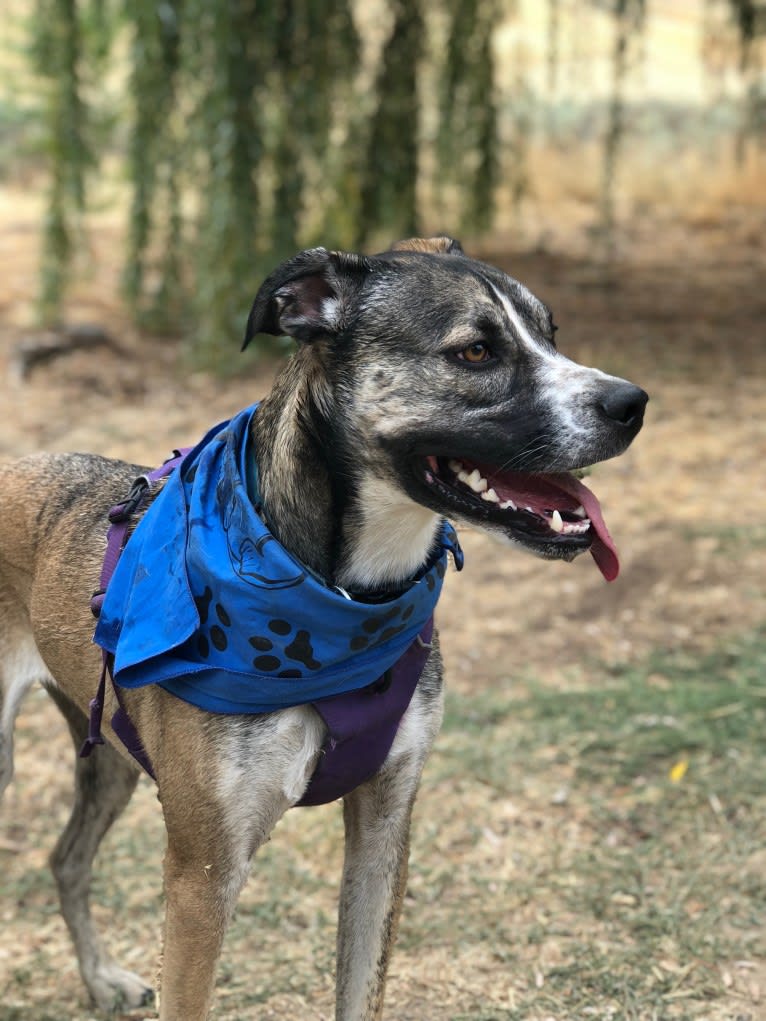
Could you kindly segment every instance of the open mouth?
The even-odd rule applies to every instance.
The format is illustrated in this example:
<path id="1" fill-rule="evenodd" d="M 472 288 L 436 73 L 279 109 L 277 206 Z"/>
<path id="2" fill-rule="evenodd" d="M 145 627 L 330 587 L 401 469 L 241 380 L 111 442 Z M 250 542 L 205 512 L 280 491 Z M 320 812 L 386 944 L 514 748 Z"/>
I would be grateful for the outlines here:
<path id="1" fill-rule="evenodd" d="M 422 466 L 422 478 L 428 488 L 442 499 L 451 512 L 503 530 L 507 536 L 542 556 L 569 560 L 588 549 L 607 582 L 614 580 L 619 572 L 618 553 L 607 529 L 597 497 L 571 473 L 528 473 L 504 471 L 497 467 L 473 463 L 463 458 L 448 458 L 429 455 Z"/>

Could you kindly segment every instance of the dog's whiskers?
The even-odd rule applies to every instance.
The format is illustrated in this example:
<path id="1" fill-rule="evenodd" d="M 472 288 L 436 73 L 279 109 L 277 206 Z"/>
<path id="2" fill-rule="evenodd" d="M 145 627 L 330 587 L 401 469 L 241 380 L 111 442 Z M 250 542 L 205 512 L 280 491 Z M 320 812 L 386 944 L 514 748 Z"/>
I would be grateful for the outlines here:
<path id="1" fill-rule="evenodd" d="M 537 439 L 532 441 L 525 447 L 523 447 L 499 467 L 499 472 L 518 470 L 518 466 L 525 461 L 531 460 L 532 457 L 537 457 L 548 452 L 551 448 L 551 443 L 547 440 L 541 443 Z"/>

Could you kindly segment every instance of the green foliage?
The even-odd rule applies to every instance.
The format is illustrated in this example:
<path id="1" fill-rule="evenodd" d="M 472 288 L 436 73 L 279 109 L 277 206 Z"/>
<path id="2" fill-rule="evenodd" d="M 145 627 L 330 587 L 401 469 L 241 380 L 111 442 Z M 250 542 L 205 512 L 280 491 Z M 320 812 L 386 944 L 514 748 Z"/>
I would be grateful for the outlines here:
<path id="1" fill-rule="evenodd" d="M 126 6 L 132 29 L 130 92 L 133 103 L 133 129 L 129 138 L 128 171 L 133 188 L 124 283 L 125 293 L 139 319 L 146 316 L 155 328 L 168 325 L 164 317 L 179 300 L 181 226 L 179 204 L 179 142 L 173 110 L 179 65 L 180 22 L 183 0 L 168 1 L 159 6 L 150 0 L 135 0 Z M 153 310 L 144 305 L 147 262 L 154 232 L 165 236 L 159 246 L 163 253 L 159 284 Z M 165 212 L 164 224 L 155 223 L 161 209 Z M 156 313 L 162 310 L 159 322 Z"/>
<path id="2" fill-rule="evenodd" d="M 151 326 L 185 326 L 197 362 L 215 366 L 242 330 L 256 278 L 300 245 L 309 189 L 320 176 L 333 126 L 336 101 L 353 77 L 359 44 L 347 4 L 337 4 L 328 16 L 321 5 L 304 0 L 275 5 L 239 0 L 212 5 L 198 0 L 176 0 L 175 7 L 145 2 L 129 8 L 134 25 L 133 89 L 135 109 L 131 170 L 134 194 L 125 288 L 138 311 L 148 303 Z M 162 258 L 155 294 L 147 293 L 146 258 Z M 180 195 L 195 197 L 197 210 L 187 225 L 181 214 Z M 183 272 L 190 281 L 189 317 L 180 317 Z M 183 259 L 185 246 L 194 256 Z"/>
<path id="3" fill-rule="evenodd" d="M 38 0 L 30 34 L 33 63 L 44 84 L 50 180 L 40 299 L 43 318 L 53 322 L 59 315 L 71 267 L 81 246 L 88 177 L 104 150 L 123 158 L 132 191 L 123 290 L 138 322 L 152 329 L 185 334 L 193 357 L 208 366 L 219 364 L 241 330 L 258 277 L 300 247 L 315 243 L 344 247 L 415 233 L 440 210 L 441 223 L 474 235 L 491 229 L 501 179 L 507 198 L 518 204 L 531 186 L 525 158 L 538 113 L 520 61 L 502 111 L 505 122 L 501 149 L 494 44 L 496 31 L 516 10 L 512 0 L 381 0 L 374 12 L 345 0 L 330 5 L 316 0 L 130 0 Z M 612 90 L 603 137 L 600 217 L 607 258 L 616 239 L 615 200 L 625 136 L 624 86 L 646 21 L 646 0 L 590 0 L 613 16 Z M 743 72 L 749 84 L 742 138 L 762 135 L 766 105 L 749 47 L 764 26 L 761 0 L 728 0 L 741 39 Z M 548 87 L 554 94 L 560 62 L 559 35 L 564 8 L 558 0 L 548 0 Z M 105 116 L 107 88 L 120 88 L 111 57 L 121 66 L 127 52 L 128 76 L 125 106 Z"/>
<path id="4" fill-rule="evenodd" d="M 78 223 L 85 206 L 85 175 L 93 160 L 87 140 L 85 110 L 81 95 L 82 26 L 75 0 L 39 0 L 35 22 L 36 29 L 32 44 L 32 54 L 37 72 L 47 80 L 47 110 L 49 155 L 52 168 L 48 208 L 44 230 L 44 256 L 42 266 L 40 303 L 41 317 L 48 322 L 55 320 L 64 291 Z"/>
<path id="5" fill-rule="evenodd" d="M 612 58 L 612 81 L 603 151 L 601 197 L 601 223 L 604 245 L 604 255 L 607 262 L 611 262 L 614 256 L 615 236 L 615 194 L 618 163 L 626 131 L 624 111 L 624 86 L 631 59 L 634 55 L 635 42 L 645 27 L 646 0 L 614 0 L 613 6 L 615 29 Z"/>
<path id="6" fill-rule="evenodd" d="M 73 238 L 83 212 L 93 113 L 83 101 L 82 70 L 103 64 L 113 39 L 128 32 L 130 121 L 126 161 L 132 194 L 123 290 L 139 322 L 156 330 L 187 333 L 196 360 L 214 366 L 241 330 L 256 279 L 277 261 L 315 239 L 331 245 L 361 244 L 376 233 L 390 238 L 418 232 L 423 181 L 420 114 L 425 60 L 434 17 L 441 17 L 446 30 L 446 52 L 431 57 L 430 80 L 439 81 L 433 183 L 450 188 L 449 220 L 474 234 L 492 226 L 499 162 L 493 34 L 504 10 L 498 0 L 444 0 L 425 11 L 418 0 L 388 0 L 392 27 L 382 46 L 370 95 L 358 96 L 359 82 L 371 69 L 362 67 L 360 41 L 348 0 L 328 6 L 316 0 L 292 0 L 276 5 L 250 0 L 136 0 L 121 7 L 121 22 L 104 0 L 40 0 L 34 46 L 37 67 L 50 79 L 49 124 L 52 186 L 46 235 L 42 303 L 48 319 L 59 309 L 74 248 Z M 520 168 L 531 122 L 518 116 L 509 150 Z M 510 175 L 517 199 L 524 191 L 523 171 Z"/>
<path id="7" fill-rule="evenodd" d="M 196 67 L 199 90 L 194 118 L 194 151 L 203 199 L 195 226 L 194 253 L 193 340 L 197 357 L 205 364 L 214 365 L 219 347 L 242 333 L 256 265 L 256 235 L 259 219 L 259 200 L 256 176 L 262 157 L 258 88 L 265 65 L 258 55 L 259 32 L 269 29 L 260 4 L 253 0 L 232 0 L 213 6 L 202 0 L 188 0 L 189 35 L 193 48 L 188 60 Z"/>
<path id="8" fill-rule="evenodd" d="M 443 181 L 452 182 L 461 198 L 461 228 L 474 233 L 489 229 L 494 209 L 494 192 L 498 177 L 497 109 L 495 99 L 495 68 L 492 47 L 493 32 L 499 21 L 500 5 L 494 0 L 451 0 L 448 5 L 449 26 L 446 57 L 442 68 L 437 143 L 437 156 Z"/>
<path id="9" fill-rule="evenodd" d="M 401 236 L 417 233 L 417 198 L 419 118 L 419 105 L 417 91 L 418 67 L 424 43 L 424 26 L 418 0 L 395 0 L 393 30 L 385 46 L 376 84 L 377 105 L 372 118 L 362 176 L 358 243 L 383 224 L 392 235 Z"/>

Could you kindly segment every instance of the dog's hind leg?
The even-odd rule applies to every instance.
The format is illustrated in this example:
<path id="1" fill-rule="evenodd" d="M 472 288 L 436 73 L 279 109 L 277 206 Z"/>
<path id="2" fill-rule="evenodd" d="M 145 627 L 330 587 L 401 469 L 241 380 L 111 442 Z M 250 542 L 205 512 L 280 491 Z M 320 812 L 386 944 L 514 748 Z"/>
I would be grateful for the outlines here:
<path id="1" fill-rule="evenodd" d="M 154 992 L 138 976 L 116 965 L 105 950 L 92 921 L 89 898 L 93 859 L 102 838 L 129 802 L 139 775 L 138 771 L 108 744 L 100 745 L 87 759 L 77 758 L 75 769 L 75 796 L 71 816 L 52 853 L 50 861 L 58 889 L 62 913 L 74 943 L 82 978 L 95 1004 L 105 1012 L 151 1004 Z M 88 731 L 88 721 L 84 714 L 57 689 L 51 688 L 49 692 L 67 720 L 75 746 L 78 751 Z"/>

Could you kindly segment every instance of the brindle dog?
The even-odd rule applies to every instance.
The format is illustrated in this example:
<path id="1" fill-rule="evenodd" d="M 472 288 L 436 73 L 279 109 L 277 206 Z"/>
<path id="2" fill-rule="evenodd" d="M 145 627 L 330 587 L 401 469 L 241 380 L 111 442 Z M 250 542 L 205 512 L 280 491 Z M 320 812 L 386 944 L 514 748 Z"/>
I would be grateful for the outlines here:
<path id="1" fill-rule="evenodd" d="M 246 341 L 257 332 L 292 335 L 300 344 L 253 418 L 263 509 L 281 544 L 325 580 L 361 596 L 404 588 L 432 550 L 442 516 L 479 526 L 543 557 L 570 559 L 589 548 L 606 577 L 616 574 L 616 557 L 594 497 L 568 472 L 624 452 L 641 427 L 647 395 L 629 382 L 574 364 L 556 351 L 550 310 L 522 285 L 491 266 L 466 258 L 456 241 L 412 239 L 372 258 L 313 248 L 279 267 L 259 290 L 250 316 Z M 168 840 L 164 864 L 166 904 L 160 1018 L 164 1021 L 203 1021 L 208 1014 L 221 942 L 254 854 L 282 815 L 300 799 L 316 765 L 325 734 L 319 716 L 307 705 L 259 716 L 210 715 L 152 685 L 123 693 L 126 705 L 155 769 Z M 108 508 L 124 496 L 140 468 L 91 455 L 35 455 L 0 469 L 0 678 L 3 696 L 0 736 L 0 792 L 12 777 L 12 723 L 31 683 L 41 681 L 64 714 L 78 749 L 86 734 L 88 705 L 101 668 L 88 601 L 99 580 Z M 436 643 L 387 759 L 377 774 L 344 798 L 345 846 L 337 953 L 337 1019 L 369 1021 L 381 1018 L 385 978 L 405 886 L 411 810 L 424 763 L 442 718 L 442 667 Z M 112 962 L 94 928 L 89 909 L 90 866 L 102 836 L 128 803 L 140 771 L 105 722 L 107 744 L 75 765 L 75 808 L 50 860 L 84 981 L 95 1004 L 104 1010 L 150 1003 L 152 992 L 142 980 Z M 116 709 L 110 693 L 104 721 Z"/>

